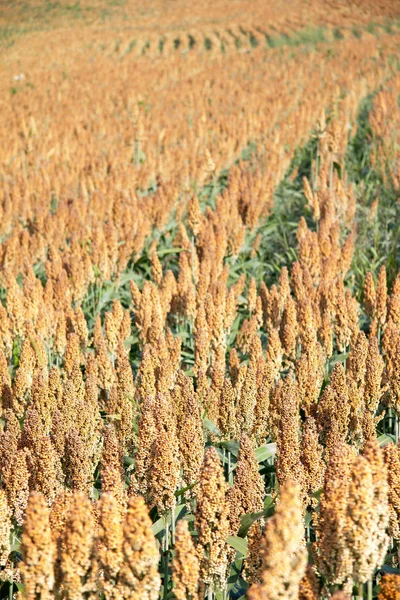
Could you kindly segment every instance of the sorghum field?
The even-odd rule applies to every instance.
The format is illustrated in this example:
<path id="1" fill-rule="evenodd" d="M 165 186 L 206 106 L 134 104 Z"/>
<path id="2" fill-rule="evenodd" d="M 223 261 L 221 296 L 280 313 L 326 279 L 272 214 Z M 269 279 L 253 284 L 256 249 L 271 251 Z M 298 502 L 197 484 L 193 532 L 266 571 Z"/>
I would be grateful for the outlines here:
<path id="1" fill-rule="evenodd" d="M 184 0 L 1 1 L 0 6 L 0 600 L 320 600 L 400 600 L 400 49 L 400 0 L 206 0 L 193 4 Z"/>

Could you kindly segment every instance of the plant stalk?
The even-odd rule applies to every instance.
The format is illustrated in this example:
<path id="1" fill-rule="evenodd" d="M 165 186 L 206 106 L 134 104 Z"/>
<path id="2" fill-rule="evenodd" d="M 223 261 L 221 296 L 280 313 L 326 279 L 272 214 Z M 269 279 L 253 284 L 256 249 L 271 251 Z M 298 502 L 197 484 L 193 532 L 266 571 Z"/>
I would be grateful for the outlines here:
<path id="1" fill-rule="evenodd" d="M 373 581 L 371 577 L 368 581 L 368 589 L 367 587 L 368 595 L 368 600 L 373 600 Z"/>
<path id="2" fill-rule="evenodd" d="M 171 512 L 171 542 L 173 546 L 175 543 L 175 520 L 174 509 L 172 509 Z"/>
<path id="3" fill-rule="evenodd" d="M 169 525 L 166 517 L 165 519 L 165 527 L 164 550 L 164 569 L 163 592 L 163 599 L 166 600 L 168 595 L 168 580 L 169 558 Z"/>
<path id="4" fill-rule="evenodd" d="M 364 587 L 362 583 L 359 583 L 358 588 L 358 598 L 359 600 L 363 600 L 364 595 L 363 592 L 363 587 Z"/>
<path id="5" fill-rule="evenodd" d="M 9 590 L 9 600 L 13 600 L 13 568 L 14 564 L 12 560 L 11 567 L 10 583 Z"/>

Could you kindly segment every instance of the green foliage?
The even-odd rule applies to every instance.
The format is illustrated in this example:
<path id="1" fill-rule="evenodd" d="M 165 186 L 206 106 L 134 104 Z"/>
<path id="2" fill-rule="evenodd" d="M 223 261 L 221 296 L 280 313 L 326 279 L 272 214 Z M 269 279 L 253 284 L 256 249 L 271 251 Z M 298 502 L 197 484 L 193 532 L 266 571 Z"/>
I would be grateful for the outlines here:
<path id="1" fill-rule="evenodd" d="M 390 287 L 400 267 L 400 206 L 397 200 L 397 194 L 390 181 L 380 169 L 371 163 L 371 154 L 374 146 L 378 142 L 374 138 L 369 122 L 369 117 L 375 92 L 364 99 L 360 106 L 357 122 L 357 128 L 355 136 L 349 141 L 345 163 L 345 168 L 348 179 L 355 184 L 357 207 L 356 221 L 357 225 L 357 234 L 354 258 L 351 271 L 348 277 L 353 278 L 353 290 L 361 293 L 366 272 L 370 270 L 376 276 L 382 263 L 386 266 L 389 287 Z M 374 201 L 378 201 L 376 216 L 371 215 L 371 207 Z"/>

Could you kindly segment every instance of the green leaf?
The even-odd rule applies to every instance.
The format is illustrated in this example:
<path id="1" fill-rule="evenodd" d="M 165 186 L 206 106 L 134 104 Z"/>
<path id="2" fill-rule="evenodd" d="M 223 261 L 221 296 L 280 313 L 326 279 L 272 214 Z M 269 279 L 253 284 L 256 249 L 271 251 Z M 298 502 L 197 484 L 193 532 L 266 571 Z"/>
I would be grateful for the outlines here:
<path id="1" fill-rule="evenodd" d="M 262 467 L 259 471 L 261 475 L 270 474 L 270 473 L 274 473 L 276 472 L 276 468 L 274 464 L 271 465 L 267 464 L 266 466 Z"/>
<path id="2" fill-rule="evenodd" d="M 15 551 L 16 552 L 20 552 L 21 546 L 21 542 L 17 540 L 10 545 L 10 550 L 11 552 Z"/>
<path id="3" fill-rule="evenodd" d="M 165 530 L 165 522 L 164 518 L 159 518 L 152 526 L 151 528 L 153 533 L 155 536 Z"/>
<path id="4" fill-rule="evenodd" d="M 383 447 L 389 444 L 390 443 L 394 443 L 395 441 L 395 437 L 389 434 L 381 434 L 377 439 L 379 446 Z"/>
<path id="5" fill-rule="evenodd" d="M 221 443 L 221 446 L 227 450 L 233 455 L 237 458 L 239 451 L 239 442 L 227 441 Z"/>
<path id="6" fill-rule="evenodd" d="M 342 178 L 342 172 L 340 164 L 334 161 L 333 163 L 333 167 L 335 171 L 336 170 L 339 177 L 340 178 Z"/>
<path id="7" fill-rule="evenodd" d="M 264 511 L 254 513 L 249 513 L 242 516 L 241 521 L 240 528 L 238 534 L 238 538 L 242 538 L 246 537 L 251 526 L 254 522 L 264 516 Z"/>
<path id="8" fill-rule="evenodd" d="M 380 570 L 386 573 L 399 575 L 400 573 L 400 569 L 392 567 L 388 565 L 383 565 Z"/>
<path id="9" fill-rule="evenodd" d="M 124 340 L 124 347 L 127 349 L 132 345 L 138 341 L 138 340 L 137 336 L 131 336 Z"/>
<path id="10" fill-rule="evenodd" d="M 185 248 L 181 247 L 174 247 L 172 248 L 167 248 L 159 250 L 157 253 L 159 257 L 170 254 L 175 253 L 179 253 L 185 250 Z"/>
<path id="11" fill-rule="evenodd" d="M 269 516 L 269 513 L 274 506 L 274 500 L 272 496 L 271 495 L 267 495 L 264 500 L 264 514 L 265 516 Z"/>
<path id="12" fill-rule="evenodd" d="M 255 454 L 258 462 L 260 463 L 265 461 L 273 457 L 275 457 L 276 453 L 276 443 L 268 443 L 270 444 L 265 444 L 256 449 Z"/>
<path id="13" fill-rule="evenodd" d="M 163 516 L 153 523 L 152 528 L 151 528 L 154 535 L 156 535 L 160 533 L 164 530 L 165 530 L 165 519 Z M 187 508 L 186 504 L 180 504 L 175 507 L 174 512 L 174 521 L 176 522 L 181 515 Z"/>
<path id="14" fill-rule="evenodd" d="M 203 420 L 204 427 L 209 431 L 219 436 L 221 433 L 215 423 L 212 421 L 207 417 L 206 416 Z"/>
<path id="15" fill-rule="evenodd" d="M 305 525 L 306 526 L 307 526 L 311 525 L 312 519 L 312 515 L 310 511 L 306 512 L 304 521 Z"/>
<path id="16" fill-rule="evenodd" d="M 181 488 L 175 492 L 174 496 L 178 497 L 188 491 L 192 489 L 197 485 L 198 485 L 198 482 L 196 482 L 188 486 Z"/>
<path id="17" fill-rule="evenodd" d="M 350 352 L 343 352 L 345 353 L 338 354 L 333 356 L 330 362 L 332 363 L 330 364 L 334 364 L 338 362 L 340 363 L 344 363 L 349 356 Z"/>
<path id="18" fill-rule="evenodd" d="M 229 536 L 227 539 L 227 543 L 244 557 L 247 555 L 247 540 L 244 540 L 244 539 L 237 536 Z"/>
<path id="19" fill-rule="evenodd" d="M 318 500 L 323 492 L 323 491 L 324 490 L 320 489 L 318 490 L 312 494 L 310 495 L 313 497 L 317 499 Z"/>
<path id="20" fill-rule="evenodd" d="M 187 506 L 185 502 L 184 504 L 177 505 L 174 510 L 174 518 L 175 522 L 181 517 L 183 517 L 187 510 Z"/>

